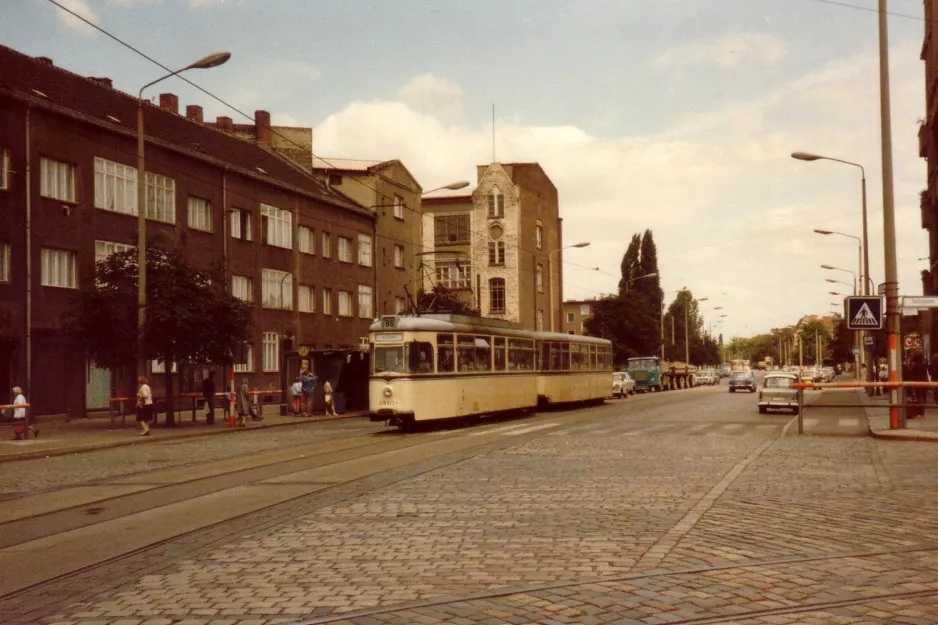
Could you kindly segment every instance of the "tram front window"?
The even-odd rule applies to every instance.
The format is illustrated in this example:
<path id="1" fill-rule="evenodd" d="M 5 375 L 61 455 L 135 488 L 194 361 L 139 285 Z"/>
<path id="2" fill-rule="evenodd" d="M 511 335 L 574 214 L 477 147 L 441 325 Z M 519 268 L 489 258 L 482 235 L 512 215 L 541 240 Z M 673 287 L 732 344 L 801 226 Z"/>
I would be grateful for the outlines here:
<path id="1" fill-rule="evenodd" d="M 433 347 L 431 343 L 414 341 L 407 344 L 407 362 L 408 372 L 413 373 L 433 373 Z"/>
<path id="2" fill-rule="evenodd" d="M 376 346 L 374 350 L 374 373 L 393 372 L 403 372 L 404 354 L 403 346 Z"/>

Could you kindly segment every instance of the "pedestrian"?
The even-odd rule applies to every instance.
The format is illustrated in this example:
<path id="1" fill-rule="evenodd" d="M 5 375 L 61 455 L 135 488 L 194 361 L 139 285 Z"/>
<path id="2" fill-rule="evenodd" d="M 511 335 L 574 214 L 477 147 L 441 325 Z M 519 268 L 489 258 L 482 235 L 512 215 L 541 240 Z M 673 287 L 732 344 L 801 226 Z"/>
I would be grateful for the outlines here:
<path id="1" fill-rule="evenodd" d="M 325 416 L 337 416 L 334 401 L 334 395 L 331 383 L 327 380 L 324 384 L 324 396 Z"/>
<path id="2" fill-rule="evenodd" d="M 39 429 L 33 426 L 30 419 L 27 416 L 27 407 L 28 403 L 20 387 L 16 386 L 11 389 L 14 396 L 13 405 L 23 407 L 15 407 L 13 412 L 15 440 L 20 440 L 20 433 L 24 434 L 27 440 L 31 431 L 36 439 L 39 435 Z"/>
<path id="3" fill-rule="evenodd" d="M 290 389 L 291 395 L 292 410 L 295 417 L 300 416 L 302 408 L 302 383 L 301 379 L 298 375 Z"/>
<path id="4" fill-rule="evenodd" d="M 313 413 L 313 399 L 318 377 L 306 368 L 301 373 L 300 377 L 302 385 L 302 401 L 303 407 L 302 412 L 303 416 L 311 417 Z"/>
<path id="5" fill-rule="evenodd" d="M 915 351 L 908 360 L 907 369 L 904 371 L 903 380 L 910 382 L 928 382 L 928 368 L 924 361 L 923 353 L 919 351 Z M 915 387 L 908 390 L 907 396 L 911 403 L 919 404 L 923 404 L 927 403 L 927 387 Z M 917 407 L 908 409 L 907 414 L 908 418 L 924 418 L 924 407 Z"/>
<path id="6" fill-rule="evenodd" d="M 258 421 L 263 420 L 263 417 L 257 415 L 253 407 L 250 396 L 249 381 L 247 377 L 244 377 L 238 391 L 236 399 L 236 407 L 239 417 L 238 423 L 240 427 L 245 427 L 245 423 L 246 417 L 250 416 L 251 420 Z"/>
<path id="7" fill-rule="evenodd" d="M 203 397 L 206 403 L 206 420 L 207 424 L 214 424 L 215 420 L 215 394 L 216 390 L 215 381 L 215 371 L 210 371 L 207 377 L 203 380 L 201 389 Z"/>
<path id="8" fill-rule="evenodd" d="M 933 383 L 938 383 L 938 352 L 935 352 L 928 366 L 929 381 Z M 932 388 L 933 398 L 933 403 L 938 404 L 938 388 Z"/>
<path id="9" fill-rule="evenodd" d="M 145 376 L 139 376 L 137 381 L 139 385 L 136 404 L 136 420 L 141 431 L 140 436 L 146 436 L 150 434 L 150 423 L 152 419 L 153 407 L 153 400 L 152 393 Z"/>

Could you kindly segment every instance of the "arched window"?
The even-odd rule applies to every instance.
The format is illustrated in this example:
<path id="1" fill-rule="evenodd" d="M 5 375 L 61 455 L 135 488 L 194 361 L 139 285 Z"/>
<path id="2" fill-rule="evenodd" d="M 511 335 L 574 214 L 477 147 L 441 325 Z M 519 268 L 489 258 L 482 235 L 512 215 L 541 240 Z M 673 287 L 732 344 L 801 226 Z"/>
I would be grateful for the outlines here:
<path id="1" fill-rule="evenodd" d="M 489 302 L 490 300 L 489 312 L 500 314 L 505 312 L 506 297 L 505 278 L 491 278 L 489 281 Z"/>
<path id="2" fill-rule="evenodd" d="M 493 187 L 488 197 L 488 219 L 499 219 L 504 218 L 504 196 L 502 195 L 497 187 Z"/>
<path id="3" fill-rule="evenodd" d="M 489 261 L 489 266 L 503 266 L 505 263 L 505 242 L 501 240 L 503 235 L 503 228 L 497 224 L 493 224 L 489 230 L 491 239 L 488 243 Z"/>

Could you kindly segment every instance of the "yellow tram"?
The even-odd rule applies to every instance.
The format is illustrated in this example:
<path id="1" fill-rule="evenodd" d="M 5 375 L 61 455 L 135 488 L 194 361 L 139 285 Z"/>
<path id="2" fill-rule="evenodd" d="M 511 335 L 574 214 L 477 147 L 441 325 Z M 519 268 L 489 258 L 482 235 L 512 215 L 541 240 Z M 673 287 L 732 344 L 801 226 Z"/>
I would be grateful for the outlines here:
<path id="1" fill-rule="evenodd" d="M 539 405 L 602 401 L 612 394 L 612 344 L 607 340 L 591 337 L 529 331 L 514 323 L 499 320 L 448 314 L 387 316 L 380 318 L 370 328 L 372 368 L 369 386 L 370 419 L 405 428 L 416 422 L 531 409 Z"/>

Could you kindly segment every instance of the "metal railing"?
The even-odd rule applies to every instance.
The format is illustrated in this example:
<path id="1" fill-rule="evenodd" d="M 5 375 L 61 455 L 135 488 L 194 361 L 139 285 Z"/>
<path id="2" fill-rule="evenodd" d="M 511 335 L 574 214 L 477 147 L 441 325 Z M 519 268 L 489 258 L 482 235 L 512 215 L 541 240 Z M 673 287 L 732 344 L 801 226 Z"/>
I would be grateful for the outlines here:
<path id="1" fill-rule="evenodd" d="M 121 416 L 121 428 L 126 427 L 126 414 L 135 414 L 137 396 L 130 397 L 113 397 L 108 399 L 109 409 L 110 426 L 114 427 L 117 416 Z M 174 407 L 178 401 L 178 410 L 180 414 L 187 410 L 191 410 L 191 421 L 195 422 L 197 418 L 197 413 L 201 408 L 200 400 L 204 400 L 204 396 L 201 392 L 179 393 L 173 397 Z M 258 396 L 265 395 L 275 396 L 281 394 L 281 389 L 270 389 L 262 390 L 256 389 L 248 392 L 253 398 L 255 406 L 259 405 Z M 223 399 L 218 407 L 223 409 L 222 415 L 226 414 L 225 409 L 231 410 L 232 393 L 228 392 L 216 392 L 214 397 Z M 165 395 L 158 397 L 153 397 L 153 405 L 168 408 Z M 182 405 L 187 398 L 191 401 L 191 405 L 187 406 Z M 125 411 L 125 402 L 129 402 L 130 409 Z M 157 411 L 154 407 L 154 422 L 157 418 Z"/>
<path id="2" fill-rule="evenodd" d="M 900 409 L 899 429 L 905 428 L 906 417 L 904 409 L 911 408 L 917 409 L 938 408 L 938 403 L 930 404 L 926 402 L 906 402 L 905 389 L 923 388 L 928 389 L 938 389 L 938 382 L 926 382 L 886 381 L 884 382 L 830 382 L 826 383 L 802 382 L 795 383 L 791 386 L 798 390 L 798 433 L 803 435 L 803 415 L 805 407 L 818 408 L 865 408 L 872 405 L 868 403 L 838 403 L 804 404 L 804 390 L 845 389 L 854 388 L 892 390 L 896 390 L 900 393 L 899 403 L 876 404 L 876 407 Z"/>

